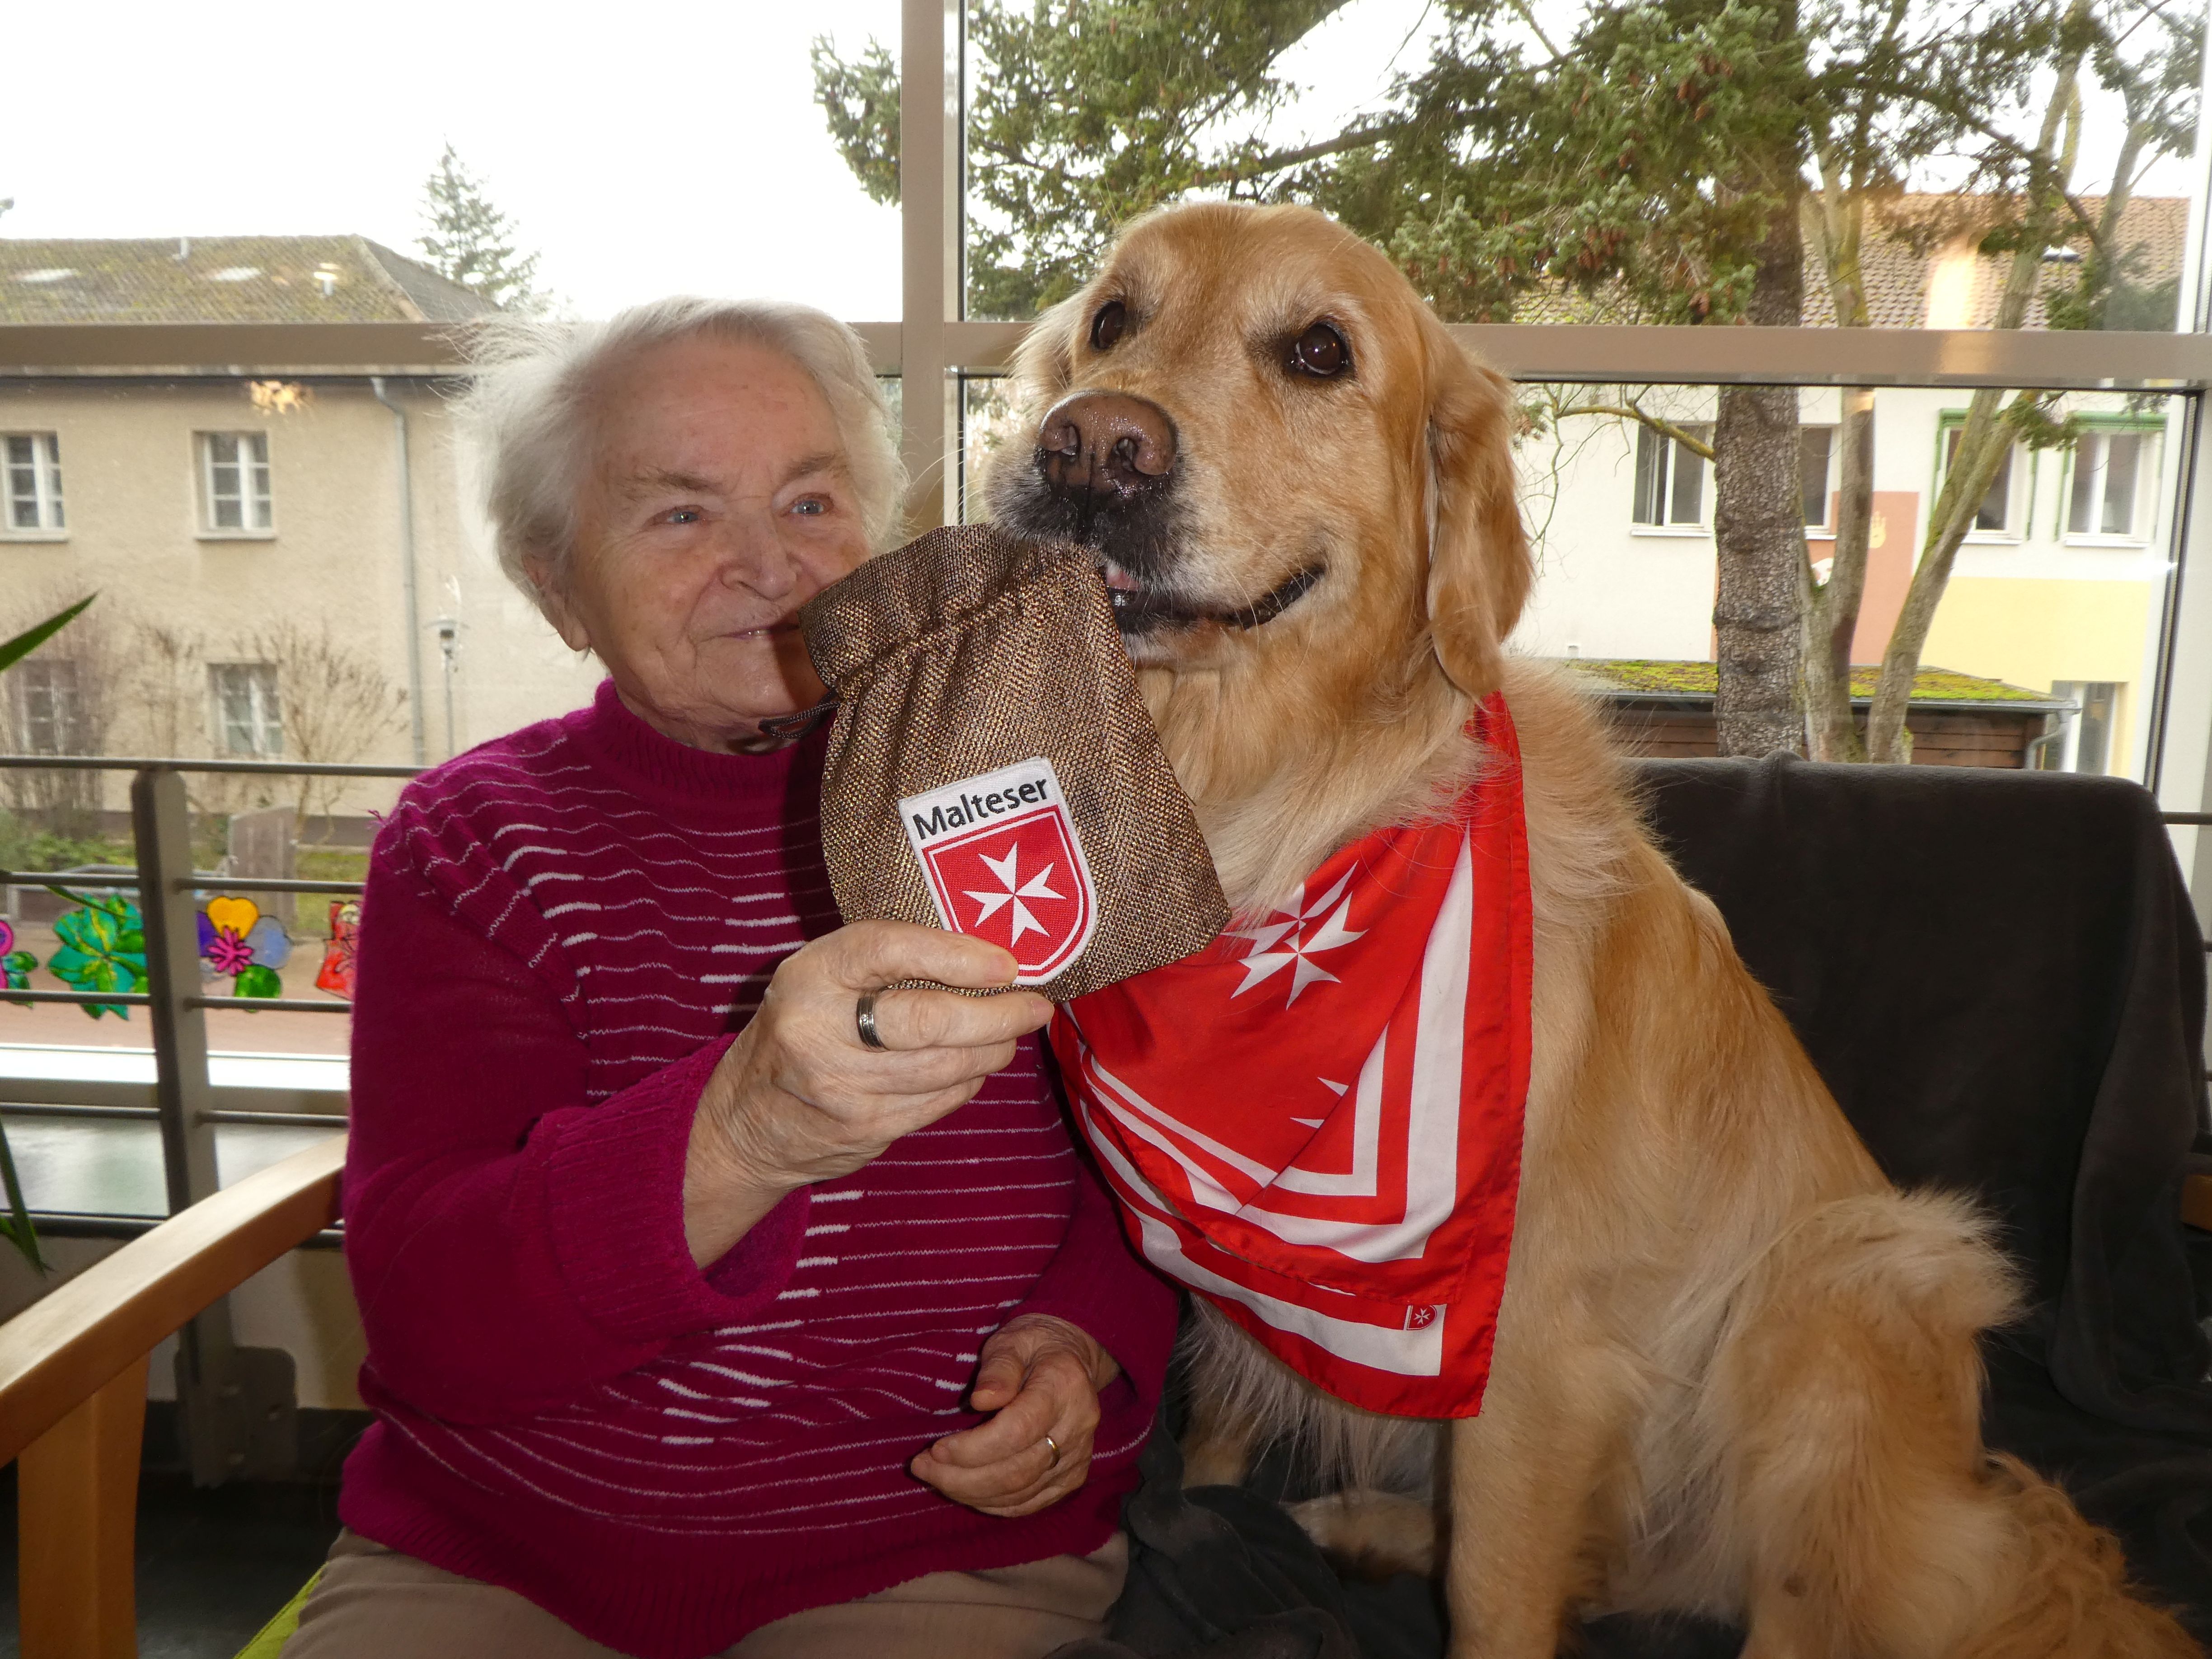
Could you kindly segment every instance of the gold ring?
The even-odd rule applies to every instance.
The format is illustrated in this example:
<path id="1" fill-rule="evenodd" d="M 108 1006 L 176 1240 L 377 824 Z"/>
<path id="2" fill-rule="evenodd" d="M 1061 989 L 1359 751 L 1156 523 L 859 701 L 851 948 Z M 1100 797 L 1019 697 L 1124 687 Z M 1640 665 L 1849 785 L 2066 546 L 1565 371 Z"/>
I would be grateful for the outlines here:
<path id="1" fill-rule="evenodd" d="M 878 996 L 878 992 L 869 991 L 860 994 L 856 1000 L 854 1018 L 859 1040 L 864 1047 L 875 1051 L 885 1051 L 888 1046 L 882 1039 L 878 1028 L 875 1011 Z"/>
<path id="2" fill-rule="evenodd" d="M 1048 1432 L 1043 1437 L 1043 1443 L 1050 1452 L 1052 1462 L 1056 1464 L 1060 1457 L 1060 1450 L 1054 1438 Z"/>

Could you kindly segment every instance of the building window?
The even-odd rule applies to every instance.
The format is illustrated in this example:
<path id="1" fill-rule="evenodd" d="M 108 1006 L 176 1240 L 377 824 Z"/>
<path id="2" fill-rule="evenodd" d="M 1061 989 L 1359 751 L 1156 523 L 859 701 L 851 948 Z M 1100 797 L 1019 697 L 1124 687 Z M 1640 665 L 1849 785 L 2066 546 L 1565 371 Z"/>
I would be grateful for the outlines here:
<path id="1" fill-rule="evenodd" d="M 1801 450 L 1804 523 L 1808 529 L 1833 528 L 1832 475 L 1835 458 L 1837 429 L 1830 427 L 1802 427 L 1801 431 Z"/>
<path id="2" fill-rule="evenodd" d="M 1989 489 L 1979 507 L 1969 533 L 2014 537 L 2021 533 L 2018 520 L 2021 516 L 2015 497 L 2015 479 L 2023 471 L 2017 465 L 2018 444 L 2008 444 Z M 1947 422 L 1942 432 L 1943 476 L 1947 478 L 1962 434 L 1962 425 Z M 1939 495 L 1942 479 L 1938 480 Z"/>
<path id="3" fill-rule="evenodd" d="M 2079 712 L 2063 717 L 2065 724 L 2045 743 L 2039 763 L 2042 769 L 2103 775 L 2108 770 L 2111 742 L 2120 684 L 2106 682 L 2059 682 L 2052 684 L 2053 695 L 2076 702 Z"/>
<path id="4" fill-rule="evenodd" d="M 0 435 L 0 451 L 3 451 L 7 499 L 5 530 L 20 535 L 60 532 L 65 527 L 62 483 L 57 434 L 31 433 Z"/>
<path id="5" fill-rule="evenodd" d="M 210 665 L 218 750 L 233 755 L 269 758 L 281 757 L 283 753 L 283 730 L 275 665 L 253 663 Z"/>
<path id="6" fill-rule="evenodd" d="M 210 532 L 251 532 L 272 529 L 273 515 L 267 434 L 256 432 L 200 434 L 203 526 Z"/>
<path id="7" fill-rule="evenodd" d="M 2150 434 L 2142 431 L 2092 431 L 2080 438 L 2073 457 L 2067 526 L 2069 535 L 2143 540 L 2144 530 L 2138 521 L 2140 505 L 2148 493 L 2141 488 L 2143 469 L 2151 452 Z"/>
<path id="8" fill-rule="evenodd" d="M 36 755 L 72 755 L 89 752 L 82 686 L 76 660 L 39 656 L 18 664 L 8 674 L 7 684 L 13 714 L 14 735 L 18 752 Z"/>
<path id="9" fill-rule="evenodd" d="M 1637 430 L 1635 495 L 1632 520 L 1638 526 L 1658 527 L 1688 527 L 1702 526 L 1706 463 L 1701 455 L 1678 440 L 1640 425 Z M 1681 428 L 1701 442 L 1708 441 L 1707 428 L 1687 427 Z"/>

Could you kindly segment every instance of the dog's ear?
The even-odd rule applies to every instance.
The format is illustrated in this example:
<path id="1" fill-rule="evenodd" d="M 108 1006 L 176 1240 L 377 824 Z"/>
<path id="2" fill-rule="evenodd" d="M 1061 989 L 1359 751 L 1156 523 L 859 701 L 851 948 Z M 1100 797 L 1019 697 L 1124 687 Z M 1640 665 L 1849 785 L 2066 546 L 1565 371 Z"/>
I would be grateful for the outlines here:
<path id="1" fill-rule="evenodd" d="M 1533 563 L 1516 494 L 1511 441 L 1517 418 L 1510 381 L 1472 359 L 1436 324 L 1429 338 L 1432 392 L 1427 426 L 1430 532 L 1426 604 L 1433 652 L 1446 675 L 1463 693 L 1480 699 L 1497 689 L 1503 677 L 1503 643 L 1518 621 L 1533 581 Z"/>

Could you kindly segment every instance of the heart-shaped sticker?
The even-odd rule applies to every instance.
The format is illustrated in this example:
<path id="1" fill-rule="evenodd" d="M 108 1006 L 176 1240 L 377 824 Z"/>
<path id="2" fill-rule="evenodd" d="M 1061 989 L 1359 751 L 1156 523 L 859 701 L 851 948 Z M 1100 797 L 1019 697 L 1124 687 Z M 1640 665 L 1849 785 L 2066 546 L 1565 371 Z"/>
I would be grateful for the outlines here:
<path id="1" fill-rule="evenodd" d="M 223 896 L 210 900 L 204 908 L 209 919 L 218 929 L 231 931 L 242 939 L 259 917 L 258 907 L 249 899 L 234 896 Z"/>

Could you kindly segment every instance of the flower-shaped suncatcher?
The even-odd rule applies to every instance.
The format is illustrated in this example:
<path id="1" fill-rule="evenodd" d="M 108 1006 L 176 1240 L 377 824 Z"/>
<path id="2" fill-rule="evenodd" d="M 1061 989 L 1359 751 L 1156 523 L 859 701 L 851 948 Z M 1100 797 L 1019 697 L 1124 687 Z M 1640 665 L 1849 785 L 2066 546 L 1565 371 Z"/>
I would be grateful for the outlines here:
<path id="1" fill-rule="evenodd" d="M 271 999 L 282 995 L 283 986 L 277 972 L 289 958 L 292 941 L 274 916 L 264 916 L 252 901 L 235 896 L 210 899 L 198 915 L 199 951 L 205 977 L 230 976 L 234 981 L 234 995 Z"/>

